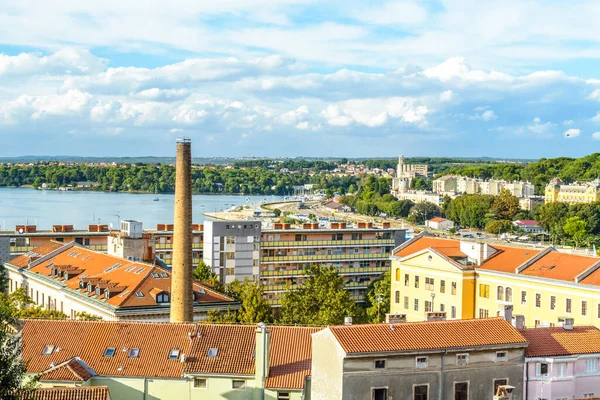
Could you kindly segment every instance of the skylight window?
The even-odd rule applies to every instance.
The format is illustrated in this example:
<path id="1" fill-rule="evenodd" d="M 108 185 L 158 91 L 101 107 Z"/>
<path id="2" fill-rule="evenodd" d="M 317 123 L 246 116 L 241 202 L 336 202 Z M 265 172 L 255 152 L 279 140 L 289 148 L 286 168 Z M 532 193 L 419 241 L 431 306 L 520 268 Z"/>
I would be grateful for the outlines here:
<path id="1" fill-rule="evenodd" d="M 168 359 L 178 359 L 180 354 L 180 350 L 178 349 L 171 349 L 169 353 Z"/>
<path id="2" fill-rule="evenodd" d="M 75 251 L 73 251 L 69 253 L 68 252 L 68 256 L 72 256 L 78 253 Z"/>
<path id="3" fill-rule="evenodd" d="M 200 295 L 205 295 L 206 293 L 204 289 L 199 289 L 198 292 Z"/>
<path id="4" fill-rule="evenodd" d="M 106 348 L 104 353 L 104 357 L 112 357 L 114 356 L 116 352 L 116 348 L 112 347 L 107 347 L 109 348 Z"/>
<path id="5" fill-rule="evenodd" d="M 127 272 L 131 272 L 134 268 L 135 270 L 135 265 L 132 265 L 128 267 L 124 270 Z"/>
<path id="6" fill-rule="evenodd" d="M 53 345 L 46 345 L 44 349 L 42 354 L 45 355 L 51 355 L 53 352 L 55 348 L 55 346 Z"/>
<path id="7" fill-rule="evenodd" d="M 136 273 L 134 274 L 140 274 L 146 270 L 146 268 L 140 268 L 134 272 Z"/>
<path id="8" fill-rule="evenodd" d="M 216 348 L 209 348 L 208 351 L 207 356 L 210 357 L 216 357 L 218 353 L 218 349 Z"/>
<path id="9" fill-rule="evenodd" d="M 129 351 L 128 358 L 138 358 L 139 356 L 140 349 L 138 348 L 131 348 Z"/>
<path id="10" fill-rule="evenodd" d="M 136 297 L 140 298 L 144 297 L 144 294 L 141 292 L 136 292 Z"/>
<path id="11" fill-rule="evenodd" d="M 163 273 L 165 272 L 161 273 L 161 277 L 164 278 L 168 278 L 168 277 L 167 273 Z"/>
<path id="12" fill-rule="evenodd" d="M 159 274 L 157 273 L 152 273 L 153 278 L 159 278 Z"/>

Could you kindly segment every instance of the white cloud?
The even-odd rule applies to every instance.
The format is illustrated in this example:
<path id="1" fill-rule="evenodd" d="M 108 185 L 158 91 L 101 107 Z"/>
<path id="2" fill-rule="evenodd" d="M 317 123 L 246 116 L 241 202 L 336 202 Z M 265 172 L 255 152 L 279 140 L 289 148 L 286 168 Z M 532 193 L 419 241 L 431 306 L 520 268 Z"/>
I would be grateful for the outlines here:
<path id="1" fill-rule="evenodd" d="M 47 56 L 43 56 L 36 53 L 23 53 L 13 56 L 0 53 L 0 78 L 4 76 L 28 76 L 53 74 L 58 75 L 81 74 L 85 74 L 103 71 L 108 60 L 96 57 L 87 50 L 74 48 L 63 48 Z"/>
<path id="2" fill-rule="evenodd" d="M 564 122 L 563 120 L 563 125 L 568 126 L 573 125 L 574 123 L 574 121 L 572 120 L 565 120 Z"/>
<path id="3" fill-rule="evenodd" d="M 592 134 L 592 138 L 596 140 L 600 140 L 600 132 L 595 132 Z"/>
<path id="4" fill-rule="evenodd" d="M 446 90 L 440 94 L 439 99 L 442 102 L 452 102 L 456 97 L 453 91 L 451 90 Z"/>
<path id="5" fill-rule="evenodd" d="M 427 18 L 427 11 L 418 1 L 402 0 L 392 0 L 385 2 L 382 7 L 369 3 L 369 6 L 357 11 L 353 15 L 357 20 L 378 25 L 410 25 L 423 23 Z"/>
<path id="6" fill-rule="evenodd" d="M 564 134 L 563 134 L 565 138 L 569 138 L 570 139 L 578 137 L 581 133 L 580 129 L 573 128 L 565 131 Z"/>
<path id="7" fill-rule="evenodd" d="M 589 99 L 597 101 L 600 101 L 600 89 L 594 89 L 596 90 L 592 91 L 588 97 Z"/>
<path id="8" fill-rule="evenodd" d="M 308 121 L 304 121 L 295 125 L 295 129 L 296 128 L 300 130 L 304 130 L 307 129 L 309 125 Z"/>
<path id="9" fill-rule="evenodd" d="M 470 117 L 470 119 L 477 120 L 482 120 L 487 122 L 492 121 L 498 118 L 494 111 L 489 109 L 489 106 L 482 106 L 474 108 L 474 111 L 478 111 L 480 112 Z"/>
<path id="10" fill-rule="evenodd" d="M 426 106 L 418 104 L 414 99 L 398 97 L 391 98 L 367 99 L 358 99 L 348 100 L 335 105 L 330 105 L 320 113 L 327 121 L 329 125 L 343 126 L 347 126 L 353 123 L 370 127 L 378 127 L 386 124 L 390 118 L 395 119 L 411 124 L 426 124 L 425 116 L 429 112 Z"/>
<path id="11" fill-rule="evenodd" d="M 138 98 L 143 100 L 167 102 L 172 101 L 178 101 L 187 98 L 191 93 L 186 89 L 167 89 L 151 88 L 133 94 L 133 97 Z"/>
<path id="12" fill-rule="evenodd" d="M 281 122 L 286 125 L 294 125 L 301 121 L 308 115 L 309 111 L 308 107 L 306 105 L 302 105 L 296 109 L 287 112 L 281 115 L 280 118 Z"/>
<path id="13" fill-rule="evenodd" d="M 174 134 L 176 133 L 180 133 L 184 131 L 183 129 L 175 128 L 171 129 L 170 128 L 169 132 Z"/>

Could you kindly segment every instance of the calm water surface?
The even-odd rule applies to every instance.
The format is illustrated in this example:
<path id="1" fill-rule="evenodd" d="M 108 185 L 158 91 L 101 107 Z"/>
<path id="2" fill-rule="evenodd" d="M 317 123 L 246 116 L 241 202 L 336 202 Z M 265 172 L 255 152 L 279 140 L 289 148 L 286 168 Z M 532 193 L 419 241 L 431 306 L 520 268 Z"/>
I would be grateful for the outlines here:
<path id="1" fill-rule="evenodd" d="M 142 221 L 145 227 L 152 228 L 158 223 L 173 223 L 173 194 L 142 194 L 72 191 L 48 191 L 20 188 L 0 188 L 0 229 L 13 230 L 15 225 L 28 223 L 37 225 L 38 229 L 50 229 L 53 224 L 73 224 L 76 229 L 87 229 L 88 224 L 112 224 L 117 227 L 119 219 L 130 219 Z M 248 198 L 249 203 L 258 203 L 265 200 L 270 201 L 282 200 L 281 196 L 244 196 L 222 195 L 193 195 L 193 223 L 200 223 L 207 219 L 203 214 L 204 212 L 217 211 L 230 208 L 234 205 L 245 205 Z M 152 201 L 157 196 L 160 201 Z"/>

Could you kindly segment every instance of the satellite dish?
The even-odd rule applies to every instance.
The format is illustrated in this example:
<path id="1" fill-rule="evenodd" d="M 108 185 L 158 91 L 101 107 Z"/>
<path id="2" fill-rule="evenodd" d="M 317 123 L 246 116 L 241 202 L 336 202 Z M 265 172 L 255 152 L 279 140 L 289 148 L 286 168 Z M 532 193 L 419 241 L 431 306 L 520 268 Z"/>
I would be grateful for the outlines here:
<path id="1" fill-rule="evenodd" d="M 22 234 L 24 232 L 23 229 L 24 228 L 19 228 L 18 232 L 20 233 L 18 234 Z"/>

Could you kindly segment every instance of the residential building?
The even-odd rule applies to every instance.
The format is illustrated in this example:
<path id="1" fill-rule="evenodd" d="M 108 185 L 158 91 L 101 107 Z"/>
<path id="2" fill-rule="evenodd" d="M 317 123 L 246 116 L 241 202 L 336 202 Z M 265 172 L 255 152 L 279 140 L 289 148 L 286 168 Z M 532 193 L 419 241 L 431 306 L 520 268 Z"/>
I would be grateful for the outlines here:
<path id="1" fill-rule="evenodd" d="M 454 222 L 445 218 L 437 217 L 438 218 L 433 218 L 429 220 L 425 221 L 425 226 L 428 228 L 438 230 L 449 230 L 453 228 L 454 228 Z"/>
<path id="2" fill-rule="evenodd" d="M 545 249 L 499 245 L 470 241 L 436 238 L 421 233 L 394 250 L 392 258 L 391 313 L 405 314 L 408 321 L 426 321 L 428 312 L 446 312 L 448 319 L 485 318 L 499 315 L 512 319 L 511 315 L 523 317 L 526 327 L 545 326 L 557 326 L 569 318 L 574 318 L 580 324 L 600 327 L 600 258 L 561 252 L 551 247 Z"/>
<path id="3" fill-rule="evenodd" d="M 424 164 L 405 164 L 402 154 L 399 158 L 395 176 L 392 181 L 392 194 L 409 191 L 411 182 L 417 176 L 426 178 L 428 175 L 428 165 Z"/>
<path id="4" fill-rule="evenodd" d="M 541 227 L 536 220 L 517 220 L 512 222 L 513 226 L 521 230 L 526 234 L 547 234 L 546 230 Z"/>
<path id="5" fill-rule="evenodd" d="M 587 326 L 574 326 L 570 324 L 562 327 L 525 329 L 519 332 L 530 342 L 525 351 L 525 382 L 527 395 L 526 400 L 533 400 L 545 398 L 549 399 L 596 398 L 600 397 L 600 332 L 597 327 Z"/>
<path id="6" fill-rule="evenodd" d="M 524 355 L 527 340 L 508 322 L 499 317 L 485 320 L 472 320 L 332 326 L 313 334 L 312 346 L 313 350 L 311 388 L 311 399 L 346 400 L 370 399 L 374 400 L 401 399 L 425 400 L 430 399 L 461 400 L 474 399 L 492 399 L 497 387 L 503 385 L 515 386 L 512 399 L 522 399 Z"/>
<path id="7" fill-rule="evenodd" d="M 305 275 L 304 270 L 313 264 L 334 266 L 344 278 L 347 289 L 355 300 L 362 301 L 368 284 L 390 268 L 389 257 L 393 248 L 405 241 L 405 230 L 391 229 L 387 223 L 379 228 L 370 223 L 359 223 L 354 227 L 349 227 L 345 222 L 331 222 L 329 228 L 322 228 L 316 223 L 306 223 L 301 227 L 294 227 L 288 224 L 275 224 L 273 229 L 262 230 L 260 265 L 260 281 L 264 288 L 266 298 L 274 306 L 279 305 L 279 297 L 289 283 L 292 289 L 303 282 Z"/>
<path id="8" fill-rule="evenodd" d="M 204 225 L 204 261 L 220 278 L 221 282 L 229 283 L 236 279 L 241 280 L 245 278 L 258 280 L 260 259 L 261 223 L 257 221 L 229 221 L 206 221 Z"/>
<path id="9" fill-rule="evenodd" d="M 83 312 L 109 320 L 169 321 L 171 299 L 171 271 L 152 264 L 129 260 L 94 251 L 79 245 L 75 242 L 63 243 L 49 242 L 4 264 L 7 270 L 10 293 L 19 288 L 24 288 L 35 304 L 47 309 L 61 311 L 72 319 Z M 231 298 L 215 291 L 200 282 L 193 281 L 194 317 L 197 321 L 205 318 L 209 310 L 217 310 L 237 309 L 240 305 Z"/>
<path id="10" fill-rule="evenodd" d="M 303 396 L 307 378 L 311 373 L 311 334 L 321 328 L 280 326 L 220 325 L 184 323 L 180 324 L 96 321 L 26 320 L 21 333 L 23 347 L 22 356 L 27 362 L 27 373 L 40 375 L 40 382 L 43 387 L 64 386 L 107 386 L 112 400 L 179 399 L 284 400 L 300 400 Z"/>
<path id="11" fill-rule="evenodd" d="M 491 179 L 487 180 L 456 175 L 445 175 L 433 181 L 432 186 L 434 193 L 451 196 L 463 194 L 480 194 L 499 195 L 503 190 L 507 190 L 513 195 L 520 198 L 529 198 L 534 196 L 534 185 L 528 182 L 518 181 L 513 181 L 509 182 L 502 180 Z"/>
<path id="12" fill-rule="evenodd" d="M 545 202 L 562 202 L 570 204 L 579 204 L 600 201 L 600 179 L 597 179 L 590 182 L 577 182 L 570 184 L 565 184 L 560 178 L 553 178 L 545 188 Z"/>
<path id="13" fill-rule="evenodd" d="M 523 197 L 519 198 L 519 205 L 522 210 L 532 211 L 536 205 L 544 203 L 544 196 L 539 196 L 535 196 L 527 197 Z"/>
<path id="14" fill-rule="evenodd" d="M 61 387 L 37 388 L 34 391 L 23 393 L 21 398 L 24 400 L 111 400 L 110 394 L 108 388 L 104 386 L 89 387 L 85 386 Z"/>
<path id="15" fill-rule="evenodd" d="M 404 192 L 391 192 L 398 200 L 409 200 L 415 203 L 426 202 L 430 202 L 439 205 L 443 204 L 443 196 L 438 194 L 426 191 L 421 191 L 412 190 Z"/>

